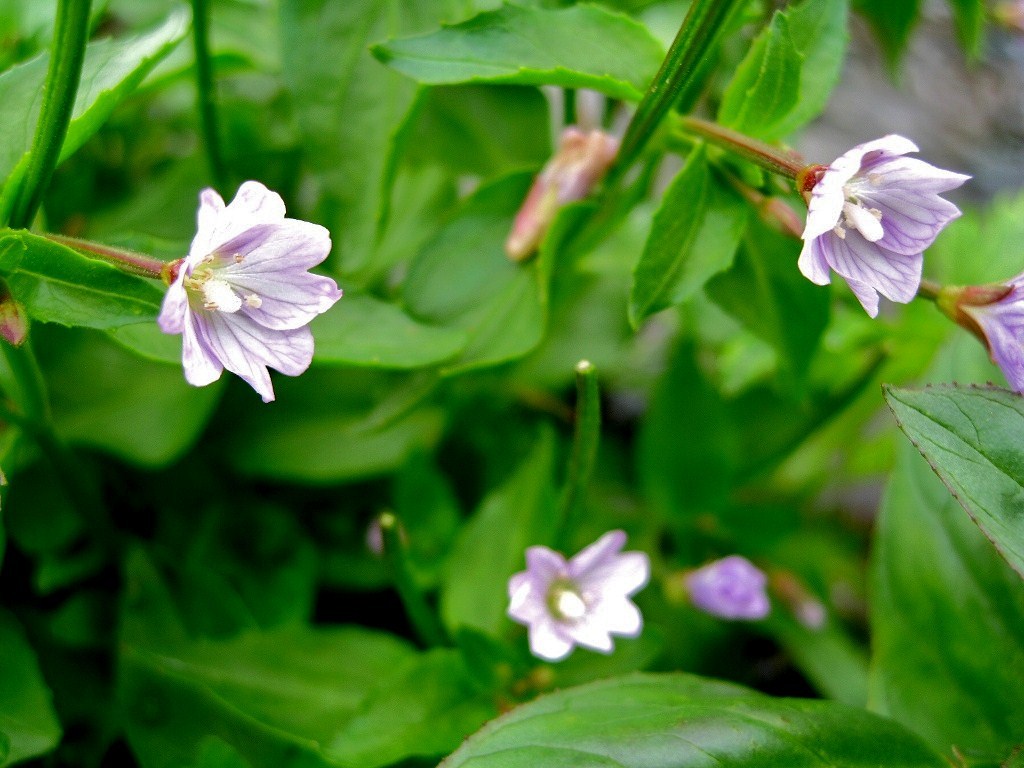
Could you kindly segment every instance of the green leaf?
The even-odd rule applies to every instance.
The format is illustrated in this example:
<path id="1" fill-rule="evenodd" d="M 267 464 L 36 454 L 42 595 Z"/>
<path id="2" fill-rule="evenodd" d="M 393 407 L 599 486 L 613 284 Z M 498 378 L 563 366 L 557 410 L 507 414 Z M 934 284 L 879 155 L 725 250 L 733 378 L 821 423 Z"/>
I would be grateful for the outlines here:
<path id="1" fill-rule="evenodd" d="M 885 388 L 886 399 L 900 426 L 967 512 L 1013 568 L 1024 577 L 1024 453 L 1024 399 L 1019 394 L 989 386 L 961 388 L 956 385 L 939 385 L 922 390 Z"/>
<path id="2" fill-rule="evenodd" d="M 463 625 L 497 636 L 508 624 L 506 617 L 508 579 L 516 572 L 525 569 L 524 554 L 527 546 L 549 543 L 554 533 L 555 492 L 552 484 L 553 438 L 550 432 L 544 431 L 531 454 L 507 481 L 488 495 L 457 538 L 448 562 L 448 570 L 441 589 L 441 612 L 443 620 L 453 633 Z"/>
<path id="3" fill-rule="evenodd" d="M 105 262 L 89 258 L 65 246 L 27 232 L 10 230 L 0 233 L 0 271 L 5 277 L 15 298 L 24 305 L 28 314 L 36 320 L 64 325 L 106 329 L 143 321 L 155 321 L 163 296 L 155 282 L 128 274 Z"/>
<path id="4" fill-rule="evenodd" d="M 756 39 L 724 93 L 718 121 L 742 132 L 769 140 L 785 137 L 821 113 L 840 74 L 847 44 L 847 0 L 806 0 L 784 12 L 776 12 L 770 24 Z"/>
<path id="5" fill-rule="evenodd" d="M 419 253 L 413 261 L 403 287 L 404 302 L 412 317 L 428 324 L 463 329 L 468 335 L 468 343 L 461 355 L 448 363 L 445 371 L 452 373 L 496 364 L 520 357 L 535 347 L 542 338 L 546 321 L 547 269 L 540 258 L 524 263 L 513 263 L 504 252 L 504 243 L 515 215 L 527 192 L 531 179 L 530 174 L 516 174 L 502 179 L 481 189 L 465 202 L 463 207 Z"/>
<path id="6" fill-rule="evenodd" d="M 416 114 L 407 129 L 407 135 L 403 140 L 404 160 L 414 164 L 429 163 L 444 167 L 451 172 L 476 174 L 485 178 L 528 167 L 540 167 L 551 154 L 550 125 L 547 101 L 537 88 L 490 85 L 462 85 L 424 88 Z"/>
<path id="7" fill-rule="evenodd" d="M 186 383 L 179 365 L 172 367 L 149 362 L 127 353 L 100 334 L 68 331 L 58 328 L 46 328 L 45 340 L 56 352 L 46 356 L 46 369 L 58 432 L 65 440 L 106 450 L 130 462 L 149 467 L 165 466 L 180 457 L 198 439 L 220 398 L 222 387 L 219 383 L 199 389 Z M 96 376 L 95 371 L 103 371 L 103 376 Z M 180 339 L 172 337 L 180 345 Z"/>
<path id="8" fill-rule="evenodd" d="M 656 386 L 650 408 L 645 416 L 637 442 L 637 470 L 641 487 L 646 497 L 660 513 L 670 516 L 683 516 L 715 508 L 726 496 L 733 483 L 740 454 L 736 430 L 721 399 L 697 366 L 696 351 L 690 343 L 683 343 L 675 350 L 665 373 Z"/>
<path id="9" fill-rule="evenodd" d="M 373 53 L 381 61 L 423 84 L 446 84 L 481 82 L 526 85 L 551 85 L 598 90 L 614 98 L 638 101 L 661 64 L 665 52 L 645 27 L 626 16 L 590 4 L 558 9 L 527 7 L 509 3 L 495 11 L 483 13 L 467 21 L 415 37 L 393 40 L 373 47 Z"/>
<path id="10" fill-rule="evenodd" d="M 9 613 L 0 609 L 0 709 L 0 768 L 49 753 L 59 744 L 62 732 L 51 702 L 51 694 L 44 681 L 35 655 L 16 619 Z"/>
<path id="11" fill-rule="evenodd" d="M 884 499 L 876 530 L 873 556 L 871 621 L 873 649 L 869 700 L 871 707 L 913 728 L 952 760 L 954 751 L 989 764 L 1001 762 L 1024 740 L 1024 688 L 1018 682 L 1024 678 L 1024 583 L 965 514 L 910 444 L 904 443 Z M 984 350 L 964 334 L 931 374 L 933 378 L 971 377 L 986 365 Z M 996 411 L 1012 416 L 1004 406 L 992 404 Z M 951 352 L 959 355 L 951 364 Z"/>
<path id="12" fill-rule="evenodd" d="M 409 665 L 417 663 L 419 656 L 406 642 L 385 633 L 349 626 L 326 628 L 295 626 L 269 631 L 250 631 L 226 640 L 192 640 L 184 632 L 169 592 L 149 559 L 136 549 L 127 558 L 126 571 L 128 580 L 119 647 L 118 698 L 123 708 L 125 733 L 134 752 L 146 768 L 171 768 L 196 762 L 210 737 L 224 741 L 255 768 L 328 766 L 333 763 L 323 755 L 326 747 L 361 709 L 371 692 L 399 678 Z"/>
<path id="13" fill-rule="evenodd" d="M 895 723 L 845 705 L 822 701 L 772 698 L 739 686 L 682 674 L 638 675 L 606 680 L 550 694 L 518 708 L 487 725 L 442 764 L 442 768 L 517 768 L 589 766 L 596 768 L 628 768 L 710 766 L 737 768 L 760 766 L 787 766 L 921 768 L 939 768 L 945 764 L 916 738 Z"/>
<path id="14" fill-rule="evenodd" d="M 920 19 L 921 7 L 921 0 L 901 0 L 897 2 L 890 0 L 853 0 L 853 7 L 867 18 L 873 29 L 877 39 L 884 52 L 890 68 L 895 69 L 907 47 L 912 30 Z"/>
<path id="15" fill-rule="evenodd" d="M 437 384 L 432 376 L 410 378 L 350 368 L 335 372 L 319 367 L 295 379 L 281 378 L 274 381 L 279 401 L 288 403 L 288 409 L 249 411 L 237 419 L 227 439 L 227 458 L 237 471 L 247 476 L 268 477 L 313 483 L 330 483 L 388 473 L 402 464 L 406 457 L 416 450 L 430 447 L 439 438 L 445 415 L 437 406 L 422 406 Z"/>
<path id="16" fill-rule="evenodd" d="M 983 0 L 947 0 L 952 10 L 958 38 L 966 53 L 973 58 L 980 57 L 986 19 L 986 6 Z"/>
<path id="17" fill-rule="evenodd" d="M 801 275 L 796 266 L 800 243 L 770 229 L 762 222 L 752 220 L 733 268 L 708 283 L 708 294 L 719 306 L 779 352 L 782 364 L 792 383 L 798 385 L 803 381 L 829 318 L 829 292 L 813 284 Z"/>
<path id="18" fill-rule="evenodd" d="M 664 194 L 642 254 L 634 270 L 630 301 L 630 321 L 636 328 L 649 316 L 667 307 L 682 303 L 699 291 L 710 278 L 731 265 L 745 226 L 748 206 L 710 172 L 703 149 L 690 155 L 686 164 Z"/>
<path id="19" fill-rule="evenodd" d="M 388 165 L 394 138 L 415 100 L 415 84 L 373 59 L 366 46 L 389 36 L 418 33 L 436 26 L 439 19 L 463 18 L 472 10 L 470 0 L 423 0 L 411 4 L 402 0 L 281 0 L 283 77 L 292 94 L 310 168 L 321 188 L 321 198 L 314 218 L 331 229 L 338 265 L 343 272 L 355 273 L 372 268 L 380 218 L 388 197 Z"/>
<path id="20" fill-rule="evenodd" d="M 412 319 L 396 306 L 366 295 L 348 293 L 330 311 L 317 317 L 310 326 L 316 339 L 315 360 L 320 363 L 335 363 L 382 368 L 405 369 L 437 365 L 455 356 L 467 345 L 467 333 L 461 329 L 426 325 Z"/>
<path id="21" fill-rule="evenodd" d="M 484 723 L 498 714 L 494 696 L 481 693 L 459 652 L 438 648 L 423 655 L 413 663 L 407 664 L 394 682 L 380 688 L 368 698 L 359 714 L 350 720 L 327 749 L 327 754 L 342 765 L 364 768 L 380 768 L 414 756 L 439 757 L 452 751 Z"/>
<path id="22" fill-rule="evenodd" d="M 121 40 L 105 40 L 89 44 L 70 126 L 61 151 L 61 161 L 70 156 L 103 125 L 119 102 L 131 93 L 145 77 L 180 41 L 188 31 L 190 15 L 186 8 L 178 7 L 170 14 L 165 22 L 150 32 Z M 39 112 L 39 95 L 45 76 L 50 54 L 44 53 L 0 75 L 0 103 L 6 105 L 0 118 L 0 132 L 6 139 L 0 143 L 0 180 L 12 177 L 11 182 L 24 172 Z M 5 198 L 9 192 L 10 181 L 5 187 Z"/>

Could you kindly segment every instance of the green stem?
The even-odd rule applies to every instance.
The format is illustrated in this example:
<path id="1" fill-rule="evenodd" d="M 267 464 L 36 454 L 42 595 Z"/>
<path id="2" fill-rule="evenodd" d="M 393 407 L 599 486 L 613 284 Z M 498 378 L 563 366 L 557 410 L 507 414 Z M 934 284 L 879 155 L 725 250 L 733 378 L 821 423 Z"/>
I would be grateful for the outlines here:
<path id="1" fill-rule="evenodd" d="M 422 642 L 428 647 L 448 645 L 445 633 L 435 614 L 427 603 L 413 576 L 409 562 L 409 557 L 400 522 L 393 512 L 384 512 L 378 517 L 383 543 L 384 552 L 389 564 L 394 585 L 402 601 L 411 624 Z"/>
<path id="2" fill-rule="evenodd" d="M 638 157 L 666 114 L 684 91 L 688 91 L 699 79 L 703 64 L 731 17 L 745 6 L 744 0 L 694 0 L 666 57 L 626 130 L 616 163 L 611 172 L 611 182 L 620 180 Z"/>
<path id="3" fill-rule="evenodd" d="M 89 32 L 89 20 L 91 0 L 58 0 L 54 37 L 49 66 L 42 96 L 42 105 L 26 171 L 4 202 L 7 221 L 12 228 L 25 228 L 30 225 L 39 207 L 58 161 L 71 119 L 82 69 Z"/>
<path id="4" fill-rule="evenodd" d="M 601 417 L 599 391 L 596 368 L 590 361 L 582 360 L 576 367 L 576 389 L 577 393 L 574 438 L 566 482 L 560 501 L 557 520 L 556 537 L 561 540 L 565 538 L 578 509 L 593 471 L 600 437 Z"/>
<path id="5" fill-rule="evenodd" d="M 800 173 L 807 167 L 807 163 L 797 153 L 781 149 L 712 122 L 688 116 L 680 119 L 679 123 L 681 128 L 760 166 L 771 172 L 796 180 Z"/>
<path id="6" fill-rule="evenodd" d="M 0 386 L 25 419 L 34 424 L 48 426 L 51 422 L 51 414 L 45 381 L 31 345 L 31 340 L 27 340 L 17 347 L 0 340 Z"/>
<path id="7" fill-rule="evenodd" d="M 156 279 L 161 279 L 166 262 L 156 258 L 143 254 L 58 234 L 44 233 L 43 236 L 53 241 L 77 250 L 83 251 L 90 255 L 111 263 L 127 272 L 141 276 Z"/>
<path id="8" fill-rule="evenodd" d="M 209 44 L 210 6 L 209 0 L 192 0 L 193 10 L 193 38 L 198 105 L 201 125 L 208 163 L 216 186 L 222 189 L 226 188 L 226 171 L 220 146 L 217 108 L 215 99 L 213 66 Z"/>
<path id="9" fill-rule="evenodd" d="M 937 302 L 942 286 L 936 282 L 922 277 L 916 297 L 917 298 L 924 299 L 933 302 Z"/>

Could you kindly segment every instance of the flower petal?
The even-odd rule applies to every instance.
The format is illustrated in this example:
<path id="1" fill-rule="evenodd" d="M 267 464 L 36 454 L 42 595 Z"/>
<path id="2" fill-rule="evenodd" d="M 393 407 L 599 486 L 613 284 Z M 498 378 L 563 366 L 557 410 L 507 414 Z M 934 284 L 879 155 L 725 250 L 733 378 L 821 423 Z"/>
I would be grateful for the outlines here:
<path id="1" fill-rule="evenodd" d="M 189 314 L 185 320 L 182 332 L 183 356 L 183 368 L 186 381 L 193 386 L 205 386 L 219 379 L 224 367 L 213 351 L 206 343 L 200 325 L 202 321 L 200 316 Z"/>
<path id="2" fill-rule="evenodd" d="M 1011 387 L 1018 392 L 1024 392 L 1024 297 L 1019 287 L 1003 300 L 992 305 L 976 307 L 961 305 L 961 309 L 973 317 L 984 332 L 992 360 L 998 365 Z"/>
<path id="3" fill-rule="evenodd" d="M 613 649 L 613 642 L 603 616 L 599 615 L 588 615 L 584 620 L 576 624 L 566 626 L 566 631 L 570 638 L 577 644 L 604 653 L 610 653 Z"/>
<path id="4" fill-rule="evenodd" d="M 883 248 L 880 243 L 869 243 L 857 231 L 850 229 L 844 239 L 834 235 L 823 236 L 819 242 L 824 258 L 834 271 L 844 278 L 856 280 L 874 289 L 891 300 L 902 303 L 908 302 L 915 296 L 920 283 L 923 260 L 922 254 L 900 254 Z"/>
<path id="5" fill-rule="evenodd" d="M 226 273 L 266 274 L 284 271 L 302 271 L 318 265 L 326 259 L 331 249 L 331 240 L 328 230 L 320 225 L 293 219 L 285 219 L 274 222 L 255 224 L 222 244 L 216 249 L 217 253 L 225 257 L 219 267 Z"/>
<path id="6" fill-rule="evenodd" d="M 297 272 L 280 273 L 280 280 L 274 281 L 265 276 L 240 275 L 232 276 L 230 283 L 244 295 L 258 297 L 258 305 L 243 305 L 242 311 L 259 324 L 267 328 L 287 330 L 307 325 L 313 318 L 331 308 L 341 298 L 342 292 L 332 278 L 303 271 Z"/>
<path id="7" fill-rule="evenodd" d="M 537 621 L 548 614 L 544 592 L 538 592 L 536 582 L 528 571 L 524 571 L 513 576 L 509 583 L 509 592 L 510 604 L 507 610 L 507 614 L 516 621 L 527 624 Z"/>
<path id="8" fill-rule="evenodd" d="M 603 596 L 626 596 L 635 593 L 647 584 L 650 574 L 650 565 L 648 556 L 641 552 L 628 552 L 611 556 L 606 562 L 594 565 L 585 572 L 576 577 L 576 581 L 584 592 L 598 592 Z"/>
<path id="9" fill-rule="evenodd" d="M 820 240 L 829 236 L 828 234 L 805 241 L 798 262 L 798 266 L 802 274 L 817 285 L 826 285 L 831 282 L 830 267 L 822 251 Z"/>
<path id="10" fill-rule="evenodd" d="M 223 203 L 213 190 L 204 190 L 200 197 L 201 201 L 197 232 L 190 249 L 190 257 L 204 257 L 256 225 L 284 219 L 286 206 L 280 196 L 257 181 L 247 181 L 241 185 L 232 202 L 218 210 L 217 202 Z"/>
<path id="11" fill-rule="evenodd" d="M 575 580 L 586 575 L 589 570 L 608 564 L 624 546 L 627 538 L 625 532 L 618 530 L 614 530 L 605 534 L 595 542 L 582 550 L 571 559 L 568 564 L 568 576 Z"/>
<path id="12" fill-rule="evenodd" d="M 538 545 L 527 548 L 525 555 L 528 571 L 538 584 L 548 584 L 555 579 L 567 575 L 567 565 L 565 559 L 558 553 L 545 546 Z"/>
<path id="13" fill-rule="evenodd" d="M 575 644 L 553 620 L 544 619 L 530 624 L 529 629 L 529 641 L 531 652 L 535 656 L 551 661 L 558 661 L 568 656 L 573 649 Z"/>
<path id="14" fill-rule="evenodd" d="M 595 613 L 599 613 L 601 621 L 609 632 L 624 637 L 636 637 L 641 633 L 643 624 L 641 613 L 634 603 L 624 596 L 601 601 L 600 606 L 595 606 Z"/>
<path id="15" fill-rule="evenodd" d="M 178 334 L 183 332 L 189 310 L 187 293 L 183 285 L 184 274 L 179 271 L 179 276 L 169 287 L 164 297 L 158 319 L 158 324 L 163 332 L 169 334 Z"/>
<path id="16" fill-rule="evenodd" d="M 921 195 L 912 190 L 902 189 L 878 191 L 862 197 L 863 202 L 881 211 L 881 222 L 884 232 L 884 237 L 877 242 L 879 246 L 893 252 L 908 255 L 921 253 L 930 246 L 944 227 L 951 221 L 961 216 L 961 211 L 956 205 L 934 194 Z"/>
<path id="17" fill-rule="evenodd" d="M 304 372 L 311 362 L 313 350 L 313 339 L 308 327 L 287 331 L 271 331 L 260 326 L 245 315 L 211 312 L 201 315 L 205 321 L 200 327 L 204 332 L 202 337 L 208 347 L 227 369 L 247 382 L 268 402 L 275 398 L 267 367 L 272 367 L 284 374 L 294 376 Z"/>

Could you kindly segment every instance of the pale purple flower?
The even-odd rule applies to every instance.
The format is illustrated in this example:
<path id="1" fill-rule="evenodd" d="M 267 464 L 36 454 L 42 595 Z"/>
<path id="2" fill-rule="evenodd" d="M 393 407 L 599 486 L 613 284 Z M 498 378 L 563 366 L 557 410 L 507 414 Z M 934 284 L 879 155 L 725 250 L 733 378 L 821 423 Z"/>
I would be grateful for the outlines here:
<path id="1" fill-rule="evenodd" d="M 285 217 L 285 207 L 281 197 L 256 181 L 244 182 L 229 205 L 212 189 L 202 190 L 197 218 L 198 227 L 187 257 L 182 260 L 165 296 L 158 322 L 163 332 L 183 335 L 183 364 L 186 381 L 199 387 L 217 380 L 225 368 L 246 380 L 267 403 L 275 398 L 268 366 L 292 377 L 307 370 L 313 355 L 313 338 L 307 324 L 317 315 L 329 309 L 343 294 L 333 279 L 307 272 L 326 258 L 332 245 L 328 231 L 320 225 Z"/>
<path id="2" fill-rule="evenodd" d="M 764 618 L 770 611 L 770 602 L 766 591 L 767 579 L 764 573 L 742 556 L 734 555 L 713 562 L 686 575 L 686 584 L 692 603 L 698 608 L 719 618 L 756 620 Z"/>
<path id="3" fill-rule="evenodd" d="M 506 252 L 510 258 L 517 261 L 525 259 L 537 249 L 560 208 L 570 202 L 580 200 L 587 196 L 603 177 L 615 159 L 619 148 L 619 139 L 600 130 L 585 131 L 570 125 L 561 133 L 559 149 L 536 177 L 515 219 L 506 243 Z"/>
<path id="4" fill-rule="evenodd" d="M 976 334 L 985 344 L 994 363 L 999 366 L 1011 387 L 1017 392 L 1024 393 L 1024 273 L 1003 284 L 944 288 L 939 295 L 938 304 L 943 311 L 957 322 Z"/>
<path id="5" fill-rule="evenodd" d="M 648 582 L 650 571 L 648 556 L 641 552 L 620 552 L 626 541 L 626 534 L 619 529 L 608 533 L 567 561 L 562 555 L 544 546 L 533 546 L 526 550 L 527 570 L 513 575 L 508 584 L 510 603 L 507 615 L 528 627 L 530 650 L 536 656 L 553 662 L 567 657 L 576 645 L 607 653 L 613 649 L 612 634 L 627 637 L 638 637 L 642 628 L 642 618 L 638 609 L 629 598 Z"/>
<path id="6" fill-rule="evenodd" d="M 918 159 L 903 157 L 906 153 L 919 151 L 915 144 L 902 136 L 891 135 L 854 147 L 820 172 L 810 192 L 808 216 L 803 234 L 804 246 L 798 262 L 802 274 L 820 286 L 830 283 L 830 269 L 844 278 L 870 317 L 878 315 L 878 294 L 904 304 L 914 298 L 920 283 L 924 250 L 930 246 L 944 226 L 962 214 L 956 206 L 940 197 L 941 193 L 960 187 L 970 176 L 939 169 Z"/>

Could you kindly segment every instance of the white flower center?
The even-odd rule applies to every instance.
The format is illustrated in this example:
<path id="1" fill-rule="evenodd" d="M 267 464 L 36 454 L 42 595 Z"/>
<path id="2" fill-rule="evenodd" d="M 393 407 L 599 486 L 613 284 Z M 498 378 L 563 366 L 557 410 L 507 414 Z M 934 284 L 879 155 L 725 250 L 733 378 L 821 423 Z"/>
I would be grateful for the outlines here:
<path id="1" fill-rule="evenodd" d="M 184 279 L 184 286 L 194 295 L 198 294 L 202 300 L 202 305 L 205 310 L 229 313 L 237 313 L 243 306 L 253 309 L 262 307 L 262 299 L 256 292 L 241 293 L 228 281 L 216 276 L 217 268 L 208 266 L 213 257 L 209 257 Z M 235 256 L 235 262 L 239 261 L 241 257 Z"/>
<path id="2" fill-rule="evenodd" d="M 587 612 L 587 604 L 579 590 L 573 582 L 566 580 L 560 580 L 553 583 L 548 593 L 548 605 L 554 617 L 562 621 L 574 622 L 584 618 Z"/>
<path id="3" fill-rule="evenodd" d="M 884 237 L 884 231 L 881 223 L 882 215 L 881 211 L 876 208 L 867 208 L 862 204 L 859 194 L 863 188 L 873 186 L 876 180 L 872 175 L 865 177 L 856 177 L 843 187 L 845 198 L 842 217 L 833 230 L 841 239 L 845 239 L 846 231 L 844 224 L 855 229 L 869 242 L 876 242 Z"/>

